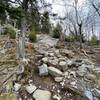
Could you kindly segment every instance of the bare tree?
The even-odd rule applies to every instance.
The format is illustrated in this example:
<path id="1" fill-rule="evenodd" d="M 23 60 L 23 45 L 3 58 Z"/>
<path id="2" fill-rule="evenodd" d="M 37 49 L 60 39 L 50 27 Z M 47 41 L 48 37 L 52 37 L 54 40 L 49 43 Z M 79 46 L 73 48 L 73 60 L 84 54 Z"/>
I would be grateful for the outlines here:
<path id="1" fill-rule="evenodd" d="M 100 1 L 94 0 L 89 0 L 89 2 L 90 2 L 92 6 L 98 14 L 100 17 Z M 97 2 L 97 3 L 96 4 L 96 2 Z"/>

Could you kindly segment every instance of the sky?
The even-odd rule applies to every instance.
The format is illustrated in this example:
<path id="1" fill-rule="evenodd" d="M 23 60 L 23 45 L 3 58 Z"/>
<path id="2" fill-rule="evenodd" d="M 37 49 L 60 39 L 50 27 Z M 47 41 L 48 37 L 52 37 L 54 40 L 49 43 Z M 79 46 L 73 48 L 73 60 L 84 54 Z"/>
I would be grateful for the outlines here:
<path id="1" fill-rule="evenodd" d="M 64 15 L 64 11 L 65 7 L 61 5 L 65 5 L 64 4 L 63 0 L 48 0 L 46 1 L 53 4 L 52 7 L 52 12 L 56 13 L 60 16 L 63 16 Z M 79 6 L 83 6 L 82 5 L 85 0 L 78 0 Z M 69 2 L 75 1 L 73 0 L 68 0 L 67 4 L 72 4 Z M 69 6 L 68 9 L 70 8 Z"/>

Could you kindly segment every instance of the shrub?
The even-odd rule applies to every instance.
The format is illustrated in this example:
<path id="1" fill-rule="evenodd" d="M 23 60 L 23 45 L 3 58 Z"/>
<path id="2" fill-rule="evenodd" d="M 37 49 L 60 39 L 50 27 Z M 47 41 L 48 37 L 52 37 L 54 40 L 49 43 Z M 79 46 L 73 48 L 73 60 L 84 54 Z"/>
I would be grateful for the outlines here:
<path id="1" fill-rule="evenodd" d="M 62 33 L 62 28 L 60 24 L 58 22 L 57 26 L 53 29 L 53 35 L 52 33 L 53 38 L 60 38 L 60 34 Z"/>
<path id="2" fill-rule="evenodd" d="M 36 42 L 36 33 L 33 29 L 29 34 L 29 40 L 32 42 Z"/>
<path id="3" fill-rule="evenodd" d="M 67 35 L 69 36 L 66 36 L 65 41 L 70 42 L 76 41 L 74 40 L 76 39 L 75 36 L 71 35 Z"/>
<path id="4" fill-rule="evenodd" d="M 97 39 L 96 35 L 94 35 L 91 37 L 90 44 L 95 45 L 98 43 L 98 39 Z"/>
<path id="5" fill-rule="evenodd" d="M 4 28 L 4 34 L 6 34 L 10 36 L 10 38 L 15 39 L 16 37 L 16 31 L 14 27 L 12 25 L 8 24 L 9 25 L 5 25 Z"/>
<path id="6" fill-rule="evenodd" d="M 77 36 L 73 34 L 68 34 L 70 35 L 66 36 L 65 40 L 69 42 L 78 41 L 80 41 L 80 35 L 77 35 Z M 82 32 L 81 37 L 83 43 L 86 41 L 85 36 Z"/>

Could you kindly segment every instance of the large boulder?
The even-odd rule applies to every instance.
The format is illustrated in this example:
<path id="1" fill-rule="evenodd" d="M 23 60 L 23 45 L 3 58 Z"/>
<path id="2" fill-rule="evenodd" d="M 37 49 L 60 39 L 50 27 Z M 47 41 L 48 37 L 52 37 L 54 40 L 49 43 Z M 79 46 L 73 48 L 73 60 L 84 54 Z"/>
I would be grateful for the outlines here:
<path id="1" fill-rule="evenodd" d="M 58 77 L 63 75 L 63 73 L 58 69 L 54 67 L 48 67 L 48 72 L 53 76 Z"/>
<path id="2" fill-rule="evenodd" d="M 51 92 L 47 91 L 48 90 L 43 90 L 37 89 L 33 94 L 33 98 L 36 100 L 51 100 Z"/>
<path id="3" fill-rule="evenodd" d="M 55 39 L 48 35 L 44 34 L 39 34 L 41 35 L 37 35 L 37 42 L 41 44 L 47 45 L 51 47 L 55 46 L 57 44 L 58 40 L 59 39 Z"/>

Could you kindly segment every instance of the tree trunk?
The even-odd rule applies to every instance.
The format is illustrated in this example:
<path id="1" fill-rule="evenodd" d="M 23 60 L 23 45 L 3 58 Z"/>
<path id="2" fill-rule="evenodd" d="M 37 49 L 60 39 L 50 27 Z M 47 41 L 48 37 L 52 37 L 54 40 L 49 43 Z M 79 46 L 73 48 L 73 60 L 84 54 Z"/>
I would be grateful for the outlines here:
<path id="1" fill-rule="evenodd" d="M 82 23 L 77 25 L 79 26 L 79 34 L 80 46 L 80 51 L 82 48 Z"/>

